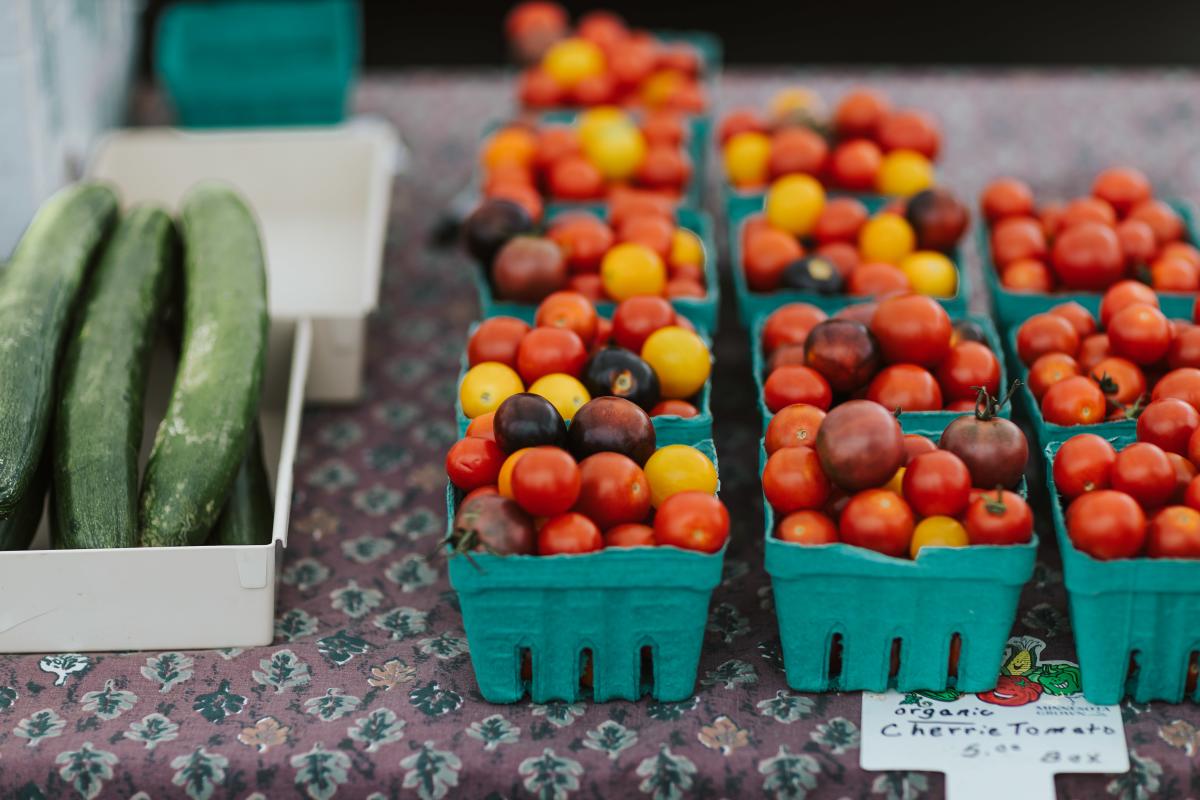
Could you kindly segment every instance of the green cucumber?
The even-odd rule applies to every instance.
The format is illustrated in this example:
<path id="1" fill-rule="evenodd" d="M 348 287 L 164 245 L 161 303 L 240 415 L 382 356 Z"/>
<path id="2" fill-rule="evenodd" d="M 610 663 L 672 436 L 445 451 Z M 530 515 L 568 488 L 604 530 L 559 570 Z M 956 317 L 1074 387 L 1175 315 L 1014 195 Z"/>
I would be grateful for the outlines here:
<path id="1" fill-rule="evenodd" d="M 144 393 L 155 336 L 176 270 L 177 242 L 171 217 L 159 208 L 140 207 L 121 219 L 83 294 L 74 329 L 59 370 L 60 394 L 54 428 L 52 529 L 55 547 L 69 549 L 138 546 L 138 458 L 142 442 Z"/>
<path id="2" fill-rule="evenodd" d="M 91 264 L 117 216 L 117 198 L 111 189 L 101 184 L 77 184 L 58 192 L 43 205 L 22 237 L 0 279 L 0 517 L 11 516 L 33 479 L 44 451 L 53 411 L 55 370 L 62 344 L 66 339 L 72 310 Z"/>
<path id="3" fill-rule="evenodd" d="M 28 548 L 36 533 L 42 517 L 49 480 L 50 466 L 50 459 L 47 453 L 41 462 L 23 497 L 14 510 L 7 517 L 0 519 L 0 550 L 24 550 Z"/>
<path id="4" fill-rule="evenodd" d="M 254 545 L 267 544 L 272 541 L 273 510 L 270 487 L 264 460 L 259 432 L 255 425 L 252 437 L 213 536 L 213 543 L 221 545 Z"/>
<path id="5" fill-rule="evenodd" d="M 225 185 L 207 184 L 194 188 L 184 199 L 179 221 L 183 250 L 183 327 L 180 359 L 167 412 L 158 429 L 141 488 L 139 520 L 142 546 L 180 546 L 202 544 L 221 513 L 247 448 L 260 400 L 266 353 L 268 326 L 265 264 L 257 224 L 243 200 Z"/>

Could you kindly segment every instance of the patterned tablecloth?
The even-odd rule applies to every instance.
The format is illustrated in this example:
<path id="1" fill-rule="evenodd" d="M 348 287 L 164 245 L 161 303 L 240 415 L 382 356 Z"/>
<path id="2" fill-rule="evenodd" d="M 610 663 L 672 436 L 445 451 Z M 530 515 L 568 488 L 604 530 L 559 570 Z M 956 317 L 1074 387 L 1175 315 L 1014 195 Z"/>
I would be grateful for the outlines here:
<path id="1" fill-rule="evenodd" d="M 245 651 L 0 656 L 0 797 L 26 797 L 339 797 L 675 797 L 883 798 L 895 800 L 943 796 L 943 777 L 932 773 L 868 773 L 859 769 L 858 695 L 798 695 L 785 687 L 771 596 L 762 565 L 755 412 L 747 343 L 727 302 L 717 343 L 714 403 L 725 499 L 734 510 L 735 527 L 722 584 L 715 593 L 694 699 L 681 702 L 489 706 L 477 694 L 454 595 L 435 549 L 444 527 L 442 456 L 456 435 L 451 410 L 459 355 L 478 306 L 460 255 L 429 246 L 430 230 L 473 166 L 478 131 L 509 106 L 509 87 L 496 74 L 430 72 L 371 77 L 360 86 L 358 109 L 391 119 L 415 153 L 410 173 L 396 185 L 380 310 L 371 323 L 367 397 L 359 407 L 307 411 L 296 469 L 296 493 L 273 646 Z M 1137 163 L 1149 173 L 1161 193 L 1200 197 L 1200 79 L 1193 73 L 877 72 L 730 73 L 721 84 L 721 107 L 762 102 L 784 83 L 802 81 L 831 97 L 860 81 L 875 82 L 900 102 L 935 110 L 945 125 L 944 181 L 972 199 L 987 179 L 1009 171 L 1030 177 L 1039 190 L 1062 194 L 1083 189 L 1097 169 L 1115 162 Z M 1060 777 L 1061 798 L 1178 798 L 1198 796 L 1199 713 L 1195 706 L 1124 705 L 1133 769 L 1127 775 Z M 1046 544 L 1013 633 L 1045 641 L 1045 658 L 1072 658 L 1073 646 L 1055 548 Z"/>

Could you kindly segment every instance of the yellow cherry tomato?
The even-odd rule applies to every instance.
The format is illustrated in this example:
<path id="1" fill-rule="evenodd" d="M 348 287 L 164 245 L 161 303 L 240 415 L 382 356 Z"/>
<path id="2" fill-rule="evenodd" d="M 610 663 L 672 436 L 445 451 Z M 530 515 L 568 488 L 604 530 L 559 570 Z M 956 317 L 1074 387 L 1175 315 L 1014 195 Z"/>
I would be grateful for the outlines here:
<path id="1" fill-rule="evenodd" d="M 483 362 L 472 367 L 464 376 L 460 389 L 460 399 L 464 414 L 472 419 L 482 414 L 495 410 L 509 396 L 525 391 L 521 378 L 511 367 L 499 362 Z"/>
<path id="2" fill-rule="evenodd" d="M 583 149 L 585 157 L 609 180 L 618 181 L 626 179 L 634 174 L 645 158 L 647 147 L 643 133 L 633 124 L 614 123 L 600 128 L 597 132 L 583 140 Z"/>
<path id="3" fill-rule="evenodd" d="M 769 176 L 768 165 L 771 149 L 771 139 L 765 134 L 752 131 L 745 131 L 735 135 L 728 140 L 723 151 L 723 158 L 728 179 L 737 188 L 753 188 L 765 185 Z"/>
<path id="4" fill-rule="evenodd" d="M 799 237 L 807 236 L 812 230 L 825 205 L 825 192 L 819 181 L 810 175 L 803 174 L 787 175 L 775 181 L 768 191 L 765 203 L 765 211 L 767 219 L 771 226 L 785 231 Z"/>
<path id="5" fill-rule="evenodd" d="M 884 156 L 879 170 L 876 176 L 876 187 L 880 193 L 908 197 L 933 186 L 935 181 L 933 164 L 923 155 L 915 151 L 902 149 L 890 152 Z"/>
<path id="6" fill-rule="evenodd" d="M 684 399 L 692 397 L 703 387 L 711 372 L 711 354 L 705 343 L 696 333 L 678 326 L 667 326 L 652 333 L 643 344 L 641 356 L 655 372 L 660 382 L 661 394 L 664 399 Z"/>
<path id="7" fill-rule="evenodd" d="M 598 136 L 601 131 L 610 126 L 621 124 L 633 124 L 632 119 L 627 112 L 617 106 L 600 106 L 583 111 L 577 119 L 577 126 L 580 144 Z"/>
<path id="8" fill-rule="evenodd" d="M 685 77 L 676 70 L 667 69 L 656 72 L 643 81 L 641 89 L 641 99 L 648 108 L 660 108 L 668 104 L 685 82 Z"/>
<path id="9" fill-rule="evenodd" d="M 568 421 L 572 419 L 577 410 L 591 399 L 587 390 L 579 380 L 570 375 L 563 373 L 553 373 L 540 378 L 529 387 L 528 391 L 546 398 L 557 409 L 564 419 Z"/>
<path id="10" fill-rule="evenodd" d="M 889 211 L 875 215 L 861 227 L 859 234 L 859 249 L 862 262 L 882 262 L 898 265 L 903 258 L 914 251 L 916 240 L 915 234 L 911 226 L 904 217 Z"/>
<path id="11" fill-rule="evenodd" d="M 513 499 L 512 484 L 512 474 L 516 464 L 520 457 L 532 448 L 526 447 L 515 451 L 507 457 L 503 463 L 498 476 L 497 484 L 497 488 L 500 495 L 507 498 Z"/>
<path id="12" fill-rule="evenodd" d="M 699 236 L 692 231 L 682 228 L 677 228 L 672 237 L 671 246 L 668 259 L 671 266 L 703 266 L 705 262 L 704 246 Z"/>
<path id="13" fill-rule="evenodd" d="M 561 40 L 550 47 L 543 56 L 542 67 L 555 82 L 564 87 L 571 87 L 585 79 L 598 76 L 606 70 L 606 61 L 603 50 L 595 44 L 583 38 L 572 37 Z"/>
<path id="14" fill-rule="evenodd" d="M 883 488 L 903 497 L 902 486 L 903 478 L 906 471 L 906 467 L 901 466 Z"/>
<path id="15" fill-rule="evenodd" d="M 824 101 L 817 93 L 805 87 L 790 87 L 778 91 L 771 99 L 768 106 L 768 115 L 773 122 L 816 123 L 825 115 Z"/>
<path id="16" fill-rule="evenodd" d="M 938 515 L 925 518 L 915 527 L 910 545 L 910 553 L 913 558 L 917 558 L 919 551 L 925 546 L 938 547 L 960 547 L 967 546 L 969 542 L 967 534 L 963 525 L 951 517 Z"/>
<path id="17" fill-rule="evenodd" d="M 612 247 L 604 256 L 601 263 L 602 286 L 609 297 L 618 302 L 636 296 L 650 295 L 661 296 L 665 289 L 667 278 L 666 268 L 660 256 L 648 246 L 637 242 L 625 242 Z"/>
<path id="18" fill-rule="evenodd" d="M 958 271 L 953 261 L 942 253 L 934 251 L 918 251 L 903 258 L 899 266 L 911 284 L 914 291 L 926 295 L 936 297 L 953 297 L 958 290 Z"/>
<path id="19" fill-rule="evenodd" d="M 699 491 L 715 495 L 718 487 L 718 478 L 715 466 L 710 459 L 697 449 L 689 446 L 676 444 L 660 448 L 653 453 L 644 466 L 644 472 L 650 487 L 652 505 L 657 508 L 669 497 L 682 491 Z"/>

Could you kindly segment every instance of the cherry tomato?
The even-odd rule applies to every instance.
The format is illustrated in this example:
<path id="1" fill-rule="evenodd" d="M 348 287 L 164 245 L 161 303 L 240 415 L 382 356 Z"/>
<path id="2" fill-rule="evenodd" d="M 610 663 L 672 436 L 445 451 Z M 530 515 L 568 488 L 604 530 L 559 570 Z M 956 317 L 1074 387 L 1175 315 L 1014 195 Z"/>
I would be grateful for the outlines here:
<path id="1" fill-rule="evenodd" d="M 783 231 L 772 228 L 768 228 L 744 237 L 743 246 L 743 266 L 747 282 L 751 290 L 757 292 L 769 292 L 778 288 L 783 272 L 789 265 L 803 256 L 804 250 L 793 236 Z"/>
<path id="2" fill-rule="evenodd" d="M 604 540 L 598 527 L 584 515 L 573 512 L 559 514 L 546 521 L 538 531 L 537 551 L 539 555 L 580 554 L 594 552 L 604 548 Z"/>
<path id="3" fill-rule="evenodd" d="M 897 266 L 882 262 L 869 262 L 858 265 L 850 274 L 846 284 L 846 290 L 851 295 L 859 297 L 883 297 L 893 294 L 912 291 L 912 284 L 908 276 Z"/>
<path id="4" fill-rule="evenodd" d="M 772 137 L 770 154 L 768 162 L 768 171 L 772 179 L 791 174 L 821 175 L 830 150 L 824 138 L 814 131 L 806 127 L 789 127 L 777 131 Z"/>
<path id="5" fill-rule="evenodd" d="M 1130 495 L 1144 508 L 1157 508 L 1166 504 L 1174 493 L 1176 482 L 1175 472 L 1165 452 L 1156 445 L 1136 441 L 1118 452 L 1111 472 L 1111 484 L 1113 489 Z"/>
<path id="6" fill-rule="evenodd" d="M 1104 294 L 1102 298 L 1099 313 L 1101 327 L 1107 330 L 1111 324 L 1112 318 L 1127 306 L 1139 303 L 1147 304 L 1159 308 L 1159 303 L 1156 293 L 1148 286 L 1135 280 L 1123 280 L 1110 287 Z"/>
<path id="7" fill-rule="evenodd" d="M 603 301 L 607 299 L 603 286 L 603 281 L 598 273 L 577 273 L 569 277 L 566 286 L 567 290 L 579 293 L 594 303 Z M 598 322 L 597 328 L 599 332 L 600 324 L 608 322 L 601 318 Z"/>
<path id="8" fill-rule="evenodd" d="M 849 278 L 861 263 L 856 245 L 852 243 L 839 241 L 822 244 L 817 247 L 815 254 L 821 256 L 832 263 L 844 279 Z"/>
<path id="9" fill-rule="evenodd" d="M 532 328 L 522 320 L 511 317 L 495 317 L 481 322 L 469 339 L 467 350 L 469 367 L 485 362 L 497 362 L 516 368 L 518 347 L 522 339 Z"/>
<path id="10" fill-rule="evenodd" d="M 1093 557 L 1102 560 L 1133 557 L 1141 552 L 1146 536 L 1146 520 L 1142 509 L 1134 498 L 1119 491 L 1101 490 L 1088 493 L 1073 501 L 1067 510 L 1066 519 L 1068 535 L 1075 547 Z"/>
<path id="11" fill-rule="evenodd" d="M 668 144 L 650 145 L 634 176 L 638 185 L 652 189 L 680 190 L 691 180 L 693 170 L 691 161 L 678 145 Z"/>
<path id="12" fill-rule="evenodd" d="M 847 190 L 865 192 L 874 190 L 875 182 L 883 161 L 882 151 L 875 142 L 865 139 L 851 139 L 838 144 L 834 149 L 830 158 L 830 177 L 834 185 Z"/>
<path id="13" fill-rule="evenodd" d="M 915 527 L 910 545 L 910 554 L 913 559 L 918 558 L 920 551 L 926 547 L 961 547 L 966 546 L 970 543 L 964 526 L 957 520 L 951 517 L 939 515 L 934 515 L 921 520 Z"/>
<path id="14" fill-rule="evenodd" d="M 1110 349 L 1113 355 L 1122 357 L 1141 365 L 1150 365 L 1164 358 L 1170 348 L 1171 338 L 1171 328 L 1167 319 L 1157 307 L 1146 304 L 1136 303 L 1125 307 L 1115 314 L 1107 327 Z"/>
<path id="15" fill-rule="evenodd" d="M 1155 254 L 1158 248 L 1153 231 L 1146 223 L 1138 220 L 1126 219 L 1119 223 L 1115 228 L 1120 245 L 1127 264 L 1135 266 L 1149 263 Z"/>
<path id="16" fill-rule="evenodd" d="M 833 119 L 835 129 L 839 138 L 860 137 L 874 137 L 885 116 L 890 112 L 890 103 L 882 94 L 871 89 L 861 88 L 848 92 L 836 106 Z"/>
<path id="17" fill-rule="evenodd" d="M 654 529 L 649 525 L 634 523 L 617 525 L 604 533 L 604 547 L 609 548 L 616 548 L 646 546 L 655 546 Z"/>
<path id="18" fill-rule="evenodd" d="M 693 447 L 682 445 L 668 445 L 657 449 L 643 467 L 651 489 L 652 504 L 658 509 L 670 496 L 685 491 L 702 491 L 715 495 L 718 485 L 718 477 L 715 466 L 702 452 Z"/>
<path id="19" fill-rule="evenodd" d="M 1081 341 L 1086 337 L 1096 333 L 1097 325 L 1095 318 L 1086 308 L 1077 302 L 1071 301 L 1054 306 L 1049 313 L 1067 319 L 1075 329 Z"/>
<path id="20" fill-rule="evenodd" d="M 1089 378 L 1081 376 L 1067 378 L 1050 386 L 1042 398 L 1041 409 L 1046 422 L 1061 425 L 1095 424 L 1104 421 L 1106 409 L 1105 397 L 1097 383 Z"/>
<path id="21" fill-rule="evenodd" d="M 815 306 L 805 303 L 792 303 L 781 307 L 767 317 L 762 330 L 762 343 L 763 353 L 769 356 L 780 346 L 786 344 L 802 345 L 813 327 L 828 318 L 827 313 Z"/>
<path id="22" fill-rule="evenodd" d="M 828 200 L 821 212 L 814 227 L 813 235 L 817 242 L 822 244 L 837 242 L 856 243 L 859 231 L 869 218 L 869 213 L 864 205 L 857 199 L 848 197 L 837 197 Z"/>
<path id="23" fill-rule="evenodd" d="M 1182 219 L 1168 204 L 1160 200 L 1150 199 L 1138 204 L 1131 209 L 1128 218 L 1145 222 L 1150 226 L 1160 247 L 1168 243 L 1181 240 L 1184 234 L 1184 227 Z"/>
<path id="24" fill-rule="evenodd" d="M 902 485 L 903 496 L 919 516 L 933 516 L 938 515 L 956 517 L 967 507 L 971 485 L 971 477 L 968 469 L 961 459 L 948 451 L 937 450 L 917 456 L 909 461 L 905 470 Z"/>
<path id="25" fill-rule="evenodd" d="M 877 374 L 868 387 L 867 398 L 893 411 L 897 409 L 908 412 L 941 410 L 943 403 L 942 393 L 937 381 L 929 371 L 922 367 L 911 364 L 895 364 L 885 368 Z"/>
<path id="26" fill-rule="evenodd" d="M 937 445 L 932 441 L 926 437 L 919 434 L 904 434 L 903 440 L 906 456 L 906 465 L 919 455 L 937 450 Z"/>
<path id="27" fill-rule="evenodd" d="M 684 298 L 702 298 L 706 296 L 706 289 L 701 283 L 693 279 L 685 278 L 671 278 L 667 283 L 664 292 L 666 297 L 671 299 Z"/>
<path id="28" fill-rule="evenodd" d="M 597 316 L 595 308 L 591 301 L 580 293 L 568 291 L 558 291 L 547 296 L 538 307 L 535 314 L 535 326 L 540 327 L 547 327 L 567 329 L 576 333 L 582 342 L 592 342 L 595 338 L 597 323 Z"/>
<path id="29" fill-rule="evenodd" d="M 1192 479 L 1184 493 L 1184 502 L 1188 507 L 1200 509 L 1200 476 Z"/>
<path id="30" fill-rule="evenodd" d="M 767 125 L 757 110 L 749 108 L 740 108 L 732 111 L 722 119 L 718 128 L 718 143 L 723 146 L 734 136 L 739 133 L 746 132 L 762 133 L 766 131 Z"/>
<path id="31" fill-rule="evenodd" d="M 1162 377 L 1155 385 L 1151 395 L 1151 400 L 1157 400 L 1169 397 L 1177 398 L 1188 403 L 1200 411 L 1200 369 L 1185 367 L 1173 370 Z"/>
<path id="32" fill-rule="evenodd" d="M 557 199 L 582 201 L 587 200 L 595 200 L 603 197 L 605 180 L 600 170 L 582 155 L 568 155 L 555 162 L 550 170 L 547 183 L 551 195 Z"/>
<path id="33" fill-rule="evenodd" d="M 568 268 L 572 273 L 593 273 L 598 271 L 602 256 L 614 245 L 615 237 L 611 228 L 600 219 L 590 214 L 574 213 L 555 218 L 546 235 L 563 250 Z"/>
<path id="34" fill-rule="evenodd" d="M 1135 206 L 1151 197 L 1152 192 L 1149 180 L 1140 170 L 1128 167 L 1111 167 L 1098 174 L 1094 181 L 1092 188 L 1093 195 L 1106 201 L 1114 208 L 1117 214 L 1123 217 Z"/>
<path id="35" fill-rule="evenodd" d="M 953 329 L 948 314 L 935 300 L 919 295 L 906 295 L 884 299 L 879 305 L 869 327 L 879 341 L 882 355 L 888 363 L 911 363 L 934 369 L 949 353 Z"/>
<path id="36" fill-rule="evenodd" d="M 1125 261 L 1119 240 L 1112 227 L 1093 221 L 1085 221 L 1063 230 L 1055 238 L 1051 256 L 1051 263 L 1058 278 L 1066 288 L 1093 291 L 1107 288 L 1125 276 Z"/>
<path id="37" fill-rule="evenodd" d="M 919 153 L 929 160 L 936 160 L 940 146 L 940 132 L 937 122 L 929 115 L 919 110 L 903 109 L 888 113 L 880 123 L 877 133 L 877 138 L 884 151 L 909 150 Z"/>
<path id="38" fill-rule="evenodd" d="M 1166 453 L 1175 472 L 1176 484 L 1170 503 L 1178 503 L 1185 501 L 1187 489 L 1197 474 L 1197 469 L 1186 457 L 1173 453 Z"/>
<path id="39" fill-rule="evenodd" d="M 671 110 L 656 109 L 648 112 L 642 117 L 641 128 L 644 136 L 650 145 L 665 145 L 677 148 L 686 139 L 685 122 L 683 115 Z"/>
<path id="40" fill-rule="evenodd" d="M 613 315 L 613 339 L 618 345 L 639 354 L 646 339 L 657 330 L 674 324 L 676 315 L 670 303 L 663 298 L 650 296 L 640 296 L 627 299 L 618 304 Z"/>
<path id="41" fill-rule="evenodd" d="M 1193 508 L 1178 505 L 1165 508 L 1155 514 L 1150 523 L 1147 538 L 1147 554 L 1154 558 L 1183 558 L 1192 559 L 1200 557 L 1200 512 Z"/>
<path id="42" fill-rule="evenodd" d="M 563 328 L 540 327 L 530 331 L 520 342 L 517 357 L 517 370 L 526 384 L 531 384 L 543 376 L 556 373 L 563 373 L 575 376 L 580 374 L 587 359 L 587 350 L 578 334 L 571 330 Z"/>
<path id="43" fill-rule="evenodd" d="M 1079 337 L 1073 325 L 1062 316 L 1046 313 L 1039 313 L 1024 321 L 1018 329 L 1016 338 L 1018 355 L 1024 364 L 1031 365 L 1037 358 L 1048 353 L 1061 353 L 1074 357 L 1079 347 Z"/>
<path id="44" fill-rule="evenodd" d="M 1166 452 L 1187 456 L 1188 443 L 1194 431 L 1200 427 L 1200 412 L 1187 403 L 1176 398 L 1163 398 L 1147 405 L 1138 418 L 1137 425 L 1137 440 L 1157 445 Z"/>
<path id="45" fill-rule="evenodd" d="M 1200 327 L 1191 327 L 1178 333 L 1172 340 L 1167 356 L 1167 365 L 1172 369 L 1177 369 L 1183 367 L 1200 367 Z"/>
<path id="46" fill-rule="evenodd" d="M 984 492 L 969 504 L 963 523 L 971 545 L 1008 545 L 1029 542 L 1033 531 L 1033 514 L 1027 503 L 1019 494 L 1006 490 Z"/>
<path id="47" fill-rule="evenodd" d="M 1080 369 L 1075 359 L 1064 353 L 1051 352 L 1038 357 L 1030 367 L 1026 383 L 1036 399 L 1040 402 L 1050 387 L 1057 383 L 1080 374 Z"/>
<path id="48" fill-rule="evenodd" d="M 1046 236 L 1040 223 L 1031 217 L 1009 217 L 999 221 L 992 230 L 991 237 L 992 258 L 1001 269 L 1019 260 L 1028 259 L 1042 260 L 1047 255 Z"/>
<path id="49" fill-rule="evenodd" d="M 1076 360 L 1082 374 L 1088 373 L 1101 361 L 1110 355 L 1109 342 L 1107 334 L 1099 333 L 1085 337 L 1081 342 Z"/>
<path id="50" fill-rule="evenodd" d="M 494 484 L 489 485 L 480 486 L 465 494 L 463 498 L 462 505 L 463 505 L 477 497 L 483 496 L 494 495 L 499 496 L 498 486 Z"/>
<path id="51" fill-rule="evenodd" d="M 469 423 L 464 436 L 490 439 L 495 441 L 495 434 L 493 424 L 495 412 L 491 411 L 472 418 Z"/>
<path id="52" fill-rule="evenodd" d="M 1091 197 L 1082 197 L 1071 201 L 1064 207 L 1060 221 L 1059 232 L 1078 224 L 1085 222 L 1097 222 L 1105 225 L 1112 226 L 1116 224 L 1116 214 L 1112 206 L 1102 199 Z"/>
<path id="53" fill-rule="evenodd" d="M 1186 293 L 1195 292 L 1200 286 L 1200 277 L 1195 266 L 1188 260 L 1178 257 L 1159 257 L 1151 266 L 1151 282 L 1154 289 L 1161 292 L 1173 292 Z"/>
<path id="54" fill-rule="evenodd" d="M 1088 492 L 1110 488 L 1112 468 L 1118 455 L 1109 441 L 1095 434 L 1078 434 L 1067 440 L 1056 453 L 1052 469 L 1056 488 L 1068 501 Z"/>
<path id="55" fill-rule="evenodd" d="M 1088 374 L 1097 381 L 1106 397 L 1119 408 L 1133 404 L 1146 393 L 1146 377 L 1138 366 L 1123 358 L 1112 356 L 1099 361 Z"/>
<path id="56" fill-rule="evenodd" d="M 832 390 L 827 381 L 819 372 L 806 366 L 784 366 L 777 369 L 768 376 L 763 388 L 764 400 L 769 410 L 774 414 L 786 406 L 798 403 L 805 403 L 816 407 L 823 411 L 828 410 L 832 402 Z"/>
<path id="57" fill-rule="evenodd" d="M 655 516 L 654 525 L 655 542 L 661 546 L 672 546 L 714 554 L 724 545 L 729 535 L 730 521 L 727 509 L 721 501 L 711 494 L 695 491 L 684 491 L 673 495 L 660 505 Z"/>
<path id="58" fill-rule="evenodd" d="M 787 406 L 779 410 L 770 420 L 765 435 L 765 450 L 770 455 L 782 448 L 814 444 L 825 413 L 822 409 L 808 404 L 800 403 Z"/>
<path id="59" fill-rule="evenodd" d="M 451 447 L 446 457 L 446 472 L 452 483 L 461 490 L 468 491 L 496 483 L 505 458 L 504 454 L 494 440 L 486 438 L 470 436 L 459 440 Z"/>
<path id="60" fill-rule="evenodd" d="M 993 181 L 986 186 L 981 198 L 981 205 L 985 218 L 991 223 L 1009 217 L 1029 216 L 1034 213 L 1034 196 L 1028 185 L 1021 181 L 1013 178 L 1001 178 Z"/>
<path id="61" fill-rule="evenodd" d="M 600 452 L 589 456 L 579 463 L 581 486 L 574 510 L 587 516 L 604 530 L 626 523 L 635 523 L 643 521 L 649 513 L 651 505 L 650 486 L 643 471 L 634 461 L 625 455 L 613 452 Z"/>
<path id="62" fill-rule="evenodd" d="M 840 539 L 849 544 L 862 547 L 896 557 L 905 557 L 908 553 L 915 523 L 912 510 L 903 498 L 893 492 L 883 489 L 868 489 L 853 496 L 842 511 L 839 520 Z"/>
<path id="63" fill-rule="evenodd" d="M 1000 387 L 1000 363 L 994 353 L 985 345 L 975 341 L 965 341 L 955 345 L 937 369 L 937 378 L 945 401 L 966 400 L 974 402 L 978 394 L 976 387 L 985 387 L 991 395 L 998 395 Z"/>
<path id="64" fill-rule="evenodd" d="M 663 416 L 677 416 L 681 418 L 691 418 L 699 416 L 700 412 L 694 405 L 686 401 L 677 399 L 667 399 L 659 402 L 650 410 L 650 417 Z"/>
<path id="65" fill-rule="evenodd" d="M 804 510 L 787 515 L 777 525 L 775 535 L 779 540 L 805 545 L 819 545 L 836 543 L 838 539 L 837 527 L 830 517 L 818 511 Z"/>
<path id="66" fill-rule="evenodd" d="M 549 446 L 541 446 L 528 449 L 514 466 L 511 478 L 513 497 L 523 509 L 534 516 L 552 516 L 562 514 L 574 506 L 580 494 L 582 481 L 580 468 L 571 455 L 560 448 Z"/>
<path id="67" fill-rule="evenodd" d="M 484 362 L 470 368 L 464 377 L 459 389 L 459 398 L 464 414 L 471 419 L 494 410 L 511 395 L 524 391 L 524 386 L 518 374 L 508 366 L 497 362 Z"/>
<path id="68" fill-rule="evenodd" d="M 626 218 L 617 229 L 617 242 L 634 242 L 642 244 L 654 251 L 664 262 L 669 256 L 676 227 L 672 221 L 657 215 L 644 215 Z"/>
<path id="69" fill-rule="evenodd" d="M 764 468 L 762 479 L 764 492 L 767 500 L 778 513 L 785 514 L 800 510 L 820 509 L 826 503 L 832 486 L 822 469 L 819 458 L 812 447 L 801 445 L 778 450 L 769 457 Z"/>
<path id="70" fill-rule="evenodd" d="M 1054 290 L 1055 286 L 1054 276 L 1044 262 L 1036 259 L 1018 259 L 1004 268 L 1001 274 L 1001 285 L 1010 291 L 1019 292 L 1048 293 Z"/>

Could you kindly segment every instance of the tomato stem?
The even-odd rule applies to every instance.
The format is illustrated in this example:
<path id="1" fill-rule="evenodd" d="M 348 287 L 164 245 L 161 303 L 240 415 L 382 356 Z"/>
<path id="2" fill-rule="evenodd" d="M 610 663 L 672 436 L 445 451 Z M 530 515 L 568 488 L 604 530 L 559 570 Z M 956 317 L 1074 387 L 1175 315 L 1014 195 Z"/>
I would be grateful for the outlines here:
<path id="1" fill-rule="evenodd" d="M 996 495 L 994 499 L 990 499 L 984 494 L 984 500 L 985 510 L 994 515 L 1001 516 L 1007 511 L 1007 507 L 1003 499 L 1003 487 L 997 485 L 996 490 Z"/>
<path id="2" fill-rule="evenodd" d="M 977 419 L 985 421 L 995 418 L 1003 407 L 1009 404 L 1015 391 L 1022 383 L 1020 379 L 1014 379 L 1003 397 L 993 397 L 985 386 L 972 386 L 971 388 L 977 391 L 977 398 L 975 408 L 975 414 Z"/>

